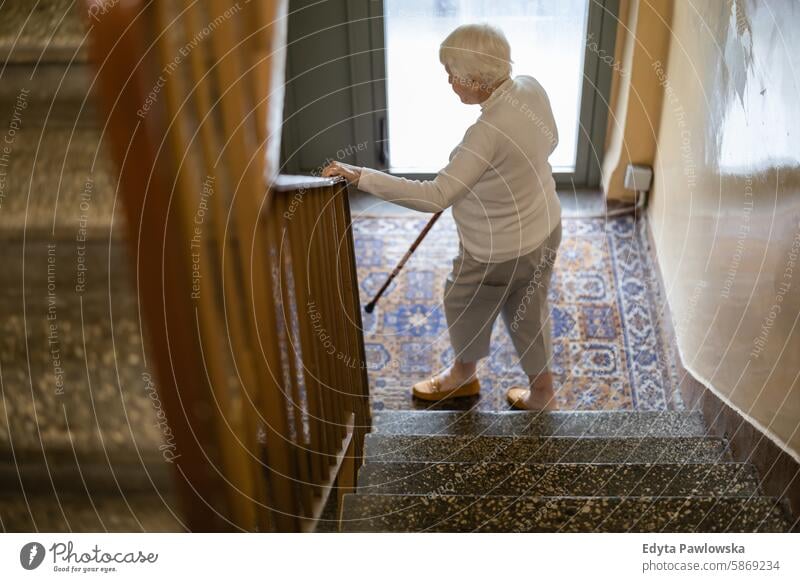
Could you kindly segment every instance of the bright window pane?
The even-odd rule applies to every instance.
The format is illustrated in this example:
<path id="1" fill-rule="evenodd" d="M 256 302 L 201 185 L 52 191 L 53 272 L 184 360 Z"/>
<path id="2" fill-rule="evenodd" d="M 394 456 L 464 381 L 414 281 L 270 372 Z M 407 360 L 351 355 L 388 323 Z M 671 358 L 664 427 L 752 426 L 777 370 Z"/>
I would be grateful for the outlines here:
<path id="1" fill-rule="evenodd" d="M 575 166 L 588 0 L 384 0 L 387 72 L 388 114 L 391 170 L 398 172 L 435 172 L 446 164 L 451 151 L 460 141 L 466 129 L 480 114 L 479 105 L 463 105 L 447 83 L 447 76 L 438 59 L 438 46 L 455 27 L 466 23 L 487 22 L 502 28 L 510 42 L 513 65 L 512 75 L 527 74 L 537 78 L 549 95 L 559 133 L 559 145 L 549 160 L 555 171 L 572 172 Z"/>

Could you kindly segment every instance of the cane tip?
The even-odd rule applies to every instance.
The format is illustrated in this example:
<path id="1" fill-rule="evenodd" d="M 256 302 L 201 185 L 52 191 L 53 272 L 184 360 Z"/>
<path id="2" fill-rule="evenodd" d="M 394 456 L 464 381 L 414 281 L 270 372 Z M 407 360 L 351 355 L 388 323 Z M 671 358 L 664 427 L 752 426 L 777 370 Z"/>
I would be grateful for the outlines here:
<path id="1" fill-rule="evenodd" d="M 365 307 L 364 309 L 366 313 L 372 313 L 374 309 L 375 305 L 374 303 L 368 303 Z"/>

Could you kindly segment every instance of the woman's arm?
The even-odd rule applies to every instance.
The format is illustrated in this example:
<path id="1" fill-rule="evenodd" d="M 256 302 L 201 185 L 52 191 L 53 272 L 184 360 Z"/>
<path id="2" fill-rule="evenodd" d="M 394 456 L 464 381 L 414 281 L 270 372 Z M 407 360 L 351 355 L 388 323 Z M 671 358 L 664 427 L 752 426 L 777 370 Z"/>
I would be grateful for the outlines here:
<path id="1" fill-rule="evenodd" d="M 468 129 L 462 141 L 456 149 L 448 164 L 439 172 L 433 180 L 425 181 L 411 180 L 393 176 L 373 169 L 356 167 L 334 162 L 325 168 L 322 176 L 343 176 L 349 180 L 357 183 L 358 188 L 386 200 L 408 208 L 425 212 L 438 212 L 450 206 L 461 197 L 466 195 L 489 167 L 495 150 L 494 133 L 485 125 L 477 123 Z"/>

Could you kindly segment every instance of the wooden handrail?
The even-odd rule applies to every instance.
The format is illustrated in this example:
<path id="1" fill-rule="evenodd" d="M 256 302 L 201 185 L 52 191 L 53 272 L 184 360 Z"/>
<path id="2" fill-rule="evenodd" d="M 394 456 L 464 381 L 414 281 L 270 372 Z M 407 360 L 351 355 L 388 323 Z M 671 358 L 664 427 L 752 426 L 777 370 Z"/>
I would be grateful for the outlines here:
<path id="1" fill-rule="evenodd" d="M 130 249 L 135 261 L 142 313 L 160 394 L 177 446 L 176 474 L 183 512 L 192 531 L 313 531 L 325 502 L 353 486 L 370 422 L 365 357 L 346 184 L 329 179 L 281 176 L 276 173 L 282 107 L 286 0 L 231 5 L 223 0 L 203 0 L 179 6 L 168 2 L 85 0 L 91 14 L 91 55 L 113 155 L 120 167 L 119 192 L 128 218 Z"/>

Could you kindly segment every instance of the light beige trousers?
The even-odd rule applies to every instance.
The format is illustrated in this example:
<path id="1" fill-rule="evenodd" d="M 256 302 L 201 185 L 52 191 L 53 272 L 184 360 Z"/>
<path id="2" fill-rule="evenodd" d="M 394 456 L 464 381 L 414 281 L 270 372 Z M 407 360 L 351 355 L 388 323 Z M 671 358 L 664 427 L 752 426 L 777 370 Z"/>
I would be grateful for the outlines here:
<path id="1" fill-rule="evenodd" d="M 561 239 L 561 226 L 560 221 L 543 244 L 524 256 L 500 263 L 482 263 L 473 258 L 461 246 L 445 284 L 444 307 L 455 358 L 464 362 L 474 362 L 489 355 L 492 328 L 497 317 L 501 311 L 519 358 L 521 366 L 527 375 L 535 377 L 548 370 L 552 355 L 551 324 L 547 296 L 553 267 Z"/>

